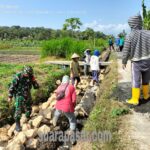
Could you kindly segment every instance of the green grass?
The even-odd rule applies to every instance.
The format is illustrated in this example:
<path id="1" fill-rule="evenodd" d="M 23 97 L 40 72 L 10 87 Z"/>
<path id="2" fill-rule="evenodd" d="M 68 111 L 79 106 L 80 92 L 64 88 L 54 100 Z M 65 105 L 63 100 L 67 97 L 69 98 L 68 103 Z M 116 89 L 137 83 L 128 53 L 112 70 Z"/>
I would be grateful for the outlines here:
<path id="1" fill-rule="evenodd" d="M 56 88 L 56 80 L 61 79 L 62 76 L 69 73 L 69 70 L 63 70 L 58 67 L 59 66 L 43 65 L 32 65 L 31 63 L 31 66 L 33 66 L 35 74 L 35 78 L 36 77 L 38 82 L 40 85 L 40 89 L 38 90 L 32 90 L 33 103 L 37 104 L 42 101 L 47 99 L 52 91 Z M 8 86 L 16 72 L 20 72 L 22 70 L 23 66 L 23 65 L 5 64 L 0 64 L 0 79 L 1 77 L 0 84 L 0 118 L 3 117 L 8 117 L 10 114 L 13 106 L 9 106 L 7 102 L 8 94 Z"/>
<path id="2" fill-rule="evenodd" d="M 14 49 L 19 48 L 23 48 L 21 47 L 25 48 L 23 47 L 28 48 L 32 48 L 41 47 L 43 42 L 43 41 L 32 40 L 28 40 L 24 39 L 26 40 L 2 40 L 4 41 L 0 40 L 0 50 L 10 49 L 14 50 L 12 49 L 16 48 Z"/>
<path id="3" fill-rule="evenodd" d="M 68 38 L 64 38 L 60 39 L 55 39 L 48 41 L 43 42 L 43 46 L 42 48 L 41 55 L 42 57 L 53 56 L 66 58 L 70 58 L 70 56 L 74 53 L 76 53 L 80 55 L 81 56 L 82 56 L 84 51 L 88 48 L 92 50 L 97 49 L 99 49 L 101 52 L 106 46 L 107 48 L 107 44 L 106 40 L 100 39 L 102 40 L 97 40 L 96 42 L 96 46 L 93 46 L 93 41 L 84 41 Z"/>
<path id="4" fill-rule="evenodd" d="M 92 145 L 92 149 L 95 150 L 108 150 L 123 149 L 121 142 L 121 136 L 118 132 L 121 119 L 122 115 L 129 113 L 127 106 L 126 106 L 121 103 L 117 101 L 116 101 L 115 97 L 112 96 L 116 86 L 117 86 L 117 63 L 113 63 L 110 67 L 111 71 L 106 75 L 104 80 L 100 87 L 99 92 L 95 106 L 92 111 L 85 125 L 84 131 L 94 131 L 98 132 L 99 131 L 104 132 L 102 131 L 107 131 L 111 132 L 112 136 L 112 138 L 111 142 L 107 142 L 103 143 L 99 142 L 93 142 Z M 111 58 L 115 61 L 116 58 L 113 54 L 113 58 L 111 55 Z"/>
<path id="5" fill-rule="evenodd" d="M 40 52 L 43 41 L 29 40 L 12 40 L 8 41 L 10 40 L 2 41 L 0 39 L 0 54 L 15 54 L 30 55 L 40 55 Z"/>

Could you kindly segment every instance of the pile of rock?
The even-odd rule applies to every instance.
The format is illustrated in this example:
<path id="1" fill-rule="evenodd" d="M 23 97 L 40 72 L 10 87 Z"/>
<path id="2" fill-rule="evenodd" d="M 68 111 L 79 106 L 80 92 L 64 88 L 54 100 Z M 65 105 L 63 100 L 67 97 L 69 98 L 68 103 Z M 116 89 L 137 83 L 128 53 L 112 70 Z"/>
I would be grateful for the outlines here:
<path id="1" fill-rule="evenodd" d="M 3 145 L 3 147 L 0 147 L 0 150 L 4 149 L 9 150 L 22 150 L 26 148 L 33 149 L 39 149 L 40 145 L 41 145 L 40 136 L 43 134 L 45 134 L 53 130 L 53 128 L 52 124 L 51 124 L 54 110 L 54 106 L 56 103 L 56 101 L 55 94 L 52 94 L 50 98 L 45 102 L 41 104 L 38 106 L 33 106 L 32 108 L 31 119 L 29 120 L 26 119 L 25 115 L 22 115 L 22 117 L 20 121 L 22 129 L 22 131 L 18 133 L 19 132 L 15 132 L 15 122 L 12 126 L 8 125 L 7 125 L 2 128 L 0 128 L 0 145 Z M 80 95 L 81 93 L 86 91 L 89 85 L 89 81 L 86 79 L 82 79 L 81 82 L 78 87 L 77 91 L 77 95 Z M 76 116 L 80 115 L 83 116 L 83 114 L 86 115 L 88 115 L 84 109 L 80 102 L 79 103 L 76 107 Z M 83 99 L 79 101 L 86 101 Z"/>

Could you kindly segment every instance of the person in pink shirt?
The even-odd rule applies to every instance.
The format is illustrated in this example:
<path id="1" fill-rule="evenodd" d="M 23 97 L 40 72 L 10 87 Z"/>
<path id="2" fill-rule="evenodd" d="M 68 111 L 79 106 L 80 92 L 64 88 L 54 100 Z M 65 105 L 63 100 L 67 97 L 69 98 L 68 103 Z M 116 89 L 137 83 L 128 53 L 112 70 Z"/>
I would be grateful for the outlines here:
<path id="1" fill-rule="evenodd" d="M 70 124 L 70 131 L 75 131 L 76 129 L 76 119 L 74 114 L 74 110 L 76 103 L 76 94 L 75 89 L 73 85 L 69 84 L 70 83 L 70 79 L 69 76 L 65 75 L 62 80 L 62 82 L 60 86 L 56 89 L 55 94 L 56 92 L 56 98 L 57 96 L 60 92 L 64 91 L 65 94 L 63 98 L 58 100 L 57 101 L 55 107 L 56 108 L 53 119 L 53 125 L 56 126 L 60 115 L 63 113 L 68 119 Z"/>

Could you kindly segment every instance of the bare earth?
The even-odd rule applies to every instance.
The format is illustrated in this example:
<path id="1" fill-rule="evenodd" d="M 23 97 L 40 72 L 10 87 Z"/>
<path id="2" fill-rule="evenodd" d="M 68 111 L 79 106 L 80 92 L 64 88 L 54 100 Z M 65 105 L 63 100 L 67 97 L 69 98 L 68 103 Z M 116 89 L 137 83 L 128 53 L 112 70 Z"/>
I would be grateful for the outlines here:
<path id="1" fill-rule="evenodd" d="M 0 54 L 0 63 L 27 63 L 34 62 L 39 60 L 39 56 L 37 55 L 10 55 Z"/>
<path id="2" fill-rule="evenodd" d="M 150 136 L 150 112 L 149 114 L 150 108 L 150 102 L 146 102 L 148 103 L 144 103 L 139 106 L 135 107 L 130 115 L 127 116 L 128 119 L 126 119 L 125 124 L 128 124 L 128 129 L 127 133 L 128 138 L 131 142 L 132 146 L 135 145 L 136 148 L 134 149 L 141 150 L 150 150 L 150 140 L 149 142 Z M 123 95 L 123 97 L 119 97 L 123 99 L 122 101 L 126 100 L 124 99 L 126 98 L 130 98 L 131 94 L 131 65 L 129 62 L 126 70 L 123 70 L 121 66 L 121 54 L 118 54 L 118 74 L 119 72 L 118 81 L 120 91 L 122 91 L 121 95 Z M 125 148 L 128 149 L 130 148 Z M 132 149 L 131 147 L 130 149 Z"/>

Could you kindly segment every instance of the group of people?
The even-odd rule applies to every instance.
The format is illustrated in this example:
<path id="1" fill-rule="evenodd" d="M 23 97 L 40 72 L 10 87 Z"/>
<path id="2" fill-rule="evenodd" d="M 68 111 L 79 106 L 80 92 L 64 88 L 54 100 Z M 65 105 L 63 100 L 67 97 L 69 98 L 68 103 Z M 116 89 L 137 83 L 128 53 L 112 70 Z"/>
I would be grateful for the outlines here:
<path id="1" fill-rule="evenodd" d="M 115 44 L 116 42 L 116 47 L 117 51 L 118 51 L 122 52 L 124 45 L 124 37 L 122 36 L 119 37 L 119 35 L 116 39 Z"/>
<path id="2" fill-rule="evenodd" d="M 125 70 L 128 59 L 130 58 L 132 63 L 132 98 L 126 102 L 133 105 L 138 105 L 140 98 L 140 88 L 142 82 L 142 88 L 144 100 L 148 100 L 150 97 L 149 92 L 150 70 L 150 31 L 144 30 L 142 28 L 142 17 L 138 15 L 129 19 L 129 24 L 131 28 L 131 33 L 127 37 L 125 41 L 125 46 L 123 41 L 120 37 L 119 47 L 124 45 L 123 52 L 123 57 L 122 61 L 123 67 Z M 63 113 L 68 119 L 70 124 L 70 132 L 74 132 L 76 129 L 76 119 L 74 114 L 74 110 L 76 103 L 76 90 L 77 86 L 80 81 L 80 76 L 81 72 L 79 62 L 79 55 L 73 53 L 72 60 L 70 66 L 70 77 L 66 75 L 62 78 L 62 83 L 55 91 L 57 101 L 55 107 L 55 111 L 52 123 L 56 127 L 59 116 Z M 15 99 L 15 113 L 14 117 L 16 122 L 16 132 L 21 130 L 20 124 L 21 114 L 25 111 L 26 116 L 29 120 L 32 111 L 31 107 L 32 103 L 31 92 L 32 87 L 38 90 L 39 86 L 34 76 L 34 72 L 31 66 L 26 66 L 22 72 L 16 74 L 9 87 L 9 95 L 8 102 L 12 101 L 13 96 Z M 89 72 L 89 65 L 92 73 L 92 80 L 91 84 L 93 87 L 94 83 L 99 83 L 99 78 L 98 80 L 100 69 L 99 61 L 100 57 L 100 51 L 95 50 L 92 56 L 91 54 L 91 50 L 87 49 L 84 53 L 84 74 L 87 76 Z M 110 48 L 114 48 L 112 40 L 110 40 L 109 43 Z M 71 81 L 72 84 L 70 84 L 70 79 Z"/>
<path id="3" fill-rule="evenodd" d="M 122 36 L 118 36 L 115 41 L 116 51 L 118 51 L 122 52 L 124 45 L 124 37 Z M 115 50 L 113 38 L 110 37 L 108 41 L 110 51 L 111 50 Z"/>
<path id="4" fill-rule="evenodd" d="M 92 56 L 91 51 L 90 49 L 86 49 L 84 52 L 84 58 L 83 56 L 84 66 L 84 75 L 87 76 L 89 75 L 89 71 L 91 70 L 92 76 L 92 80 L 90 85 L 93 86 L 96 84 L 97 86 L 99 82 L 100 65 L 99 63 L 100 61 L 100 51 L 98 50 L 94 50 L 94 52 Z M 72 82 L 75 86 L 76 88 L 77 86 L 80 81 L 80 73 L 81 71 L 79 63 L 79 58 L 80 58 L 78 54 L 74 53 L 71 58 L 72 58 L 72 63 L 71 61 L 70 68 L 71 72 L 70 76 L 72 80 Z"/>
<path id="5" fill-rule="evenodd" d="M 70 124 L 70 132 L 74 132 L 76 129 L 76 119 L 74 114 L 74 110 L 76 103 L 76 90 L 77 86 L 81 79 L 80 80 L 81 71 L 79 63 L 79 58 L 81 57 L 75 53 L 74 53 L 71 58 L 72 60 L 70 66 L 70 77 L 67 75 L 63 76 L 62 81 L 60 85 L 55 91 L 56 98 L 57 102 L 56 101 L 55 110 L 56 108 L 52 122 L 52 123 L 56 127 L 59 116 L 63 113 L 68 119 Z M 23 70 L 15 75 L 9 87 L 8 96 L 9 96 L 8 101 L 11 102 L 13 97 L 14 97 L 15 101 L 15 112 L 14 117 L 16 124 L 16 131 L 21 131 L 20 121 L 22 113 L 25 112 L 26 118 L 29 119 L 32 111 L 32 101 L 31 92 L 32 86 L 35 90 L 39 88 L 39 85 L 36 80 L 34 76 L 34 72 L 32 67 L 30 66 L 25 66 Z M 87 72 L 89 65 L 91 66 L 92 76 L 92 85 L 94 85 L 94 83 L 98 83 L 99 79 L 98 78 L 100 69 L 99 64 L 99 60 L 100 52 L 97 50 L 94 51 L 93 55 L 91 55 L 91 50 L 87 49 L 84 54 L 86 54 L 84 58 L 85 62 L 84 69 L 87 76 L 89 72 Z"/>

